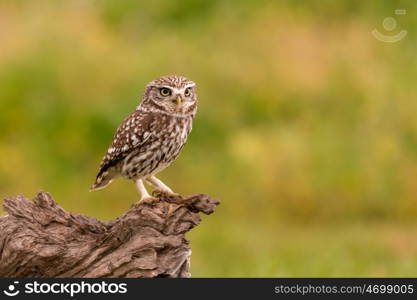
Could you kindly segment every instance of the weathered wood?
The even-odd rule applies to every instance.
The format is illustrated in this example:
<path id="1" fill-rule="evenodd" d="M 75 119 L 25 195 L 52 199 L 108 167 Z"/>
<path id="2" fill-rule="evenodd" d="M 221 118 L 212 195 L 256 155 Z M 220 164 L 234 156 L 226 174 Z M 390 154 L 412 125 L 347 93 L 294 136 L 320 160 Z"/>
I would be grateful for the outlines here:
<path id="1" fill-rule="evenodd" d="M 48 193 L 42 191 L 31 201 L 21 196 L 5 198 L 4 207 L 8 214 L 0 218 L 0 277 L 171 277 L 190 277 L 189 264 L 191 252 L 184 234 L 201 222 L 198 212 L 209 214 L 214 211 L 219 201 L 202 194 L 186 197 L 171 198 L 164 195 L 158 195 L 158 202 L 134 204 L 125 214 L 109 222 L 102 222 L 94 218 L 74 213 L 69 213 L 56 203 Z"/>

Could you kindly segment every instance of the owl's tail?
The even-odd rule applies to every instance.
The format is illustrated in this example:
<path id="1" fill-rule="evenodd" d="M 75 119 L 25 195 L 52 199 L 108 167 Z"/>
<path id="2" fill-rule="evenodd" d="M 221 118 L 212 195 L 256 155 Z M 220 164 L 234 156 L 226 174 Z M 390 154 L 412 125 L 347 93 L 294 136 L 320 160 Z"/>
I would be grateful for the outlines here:
<path id="1" fill-rule="evenodd" d="M 115 173 L 108 170 L 99 173 L 96 178 L 95 182 L 90 189 L 90 191 L 99 190 L 104 188 L 110 184 L 116 176 L 115 177 L 116 174 Z"/>

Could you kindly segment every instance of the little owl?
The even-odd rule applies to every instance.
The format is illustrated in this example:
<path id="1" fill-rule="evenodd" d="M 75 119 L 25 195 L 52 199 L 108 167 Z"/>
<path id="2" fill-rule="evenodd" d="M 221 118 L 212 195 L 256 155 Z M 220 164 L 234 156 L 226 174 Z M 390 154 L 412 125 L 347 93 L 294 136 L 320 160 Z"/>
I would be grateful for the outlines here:
<path id="1" fill-rule="evenodd" d="M 117 130 L 112 143 L 101 163 L 99 171 L 91 190 L 97 190 L 105 187 L 113 181 L 118 175 L 134 181 L 141 196 L 140 200 L 151 198 L 144 185 L 143 180 L 163 193 L 174 195 L 173 191 L 161 181 L 154 176 L 170 165 L 178 156 L 192 128 L 192 121 L 197 111 L 197 97 L 195 87 L 195 83 L 184 77 L 174 75 L 161 77 L 149 83 L 146 87 L 141 102 L 137 107 L 122 123 Z"/>

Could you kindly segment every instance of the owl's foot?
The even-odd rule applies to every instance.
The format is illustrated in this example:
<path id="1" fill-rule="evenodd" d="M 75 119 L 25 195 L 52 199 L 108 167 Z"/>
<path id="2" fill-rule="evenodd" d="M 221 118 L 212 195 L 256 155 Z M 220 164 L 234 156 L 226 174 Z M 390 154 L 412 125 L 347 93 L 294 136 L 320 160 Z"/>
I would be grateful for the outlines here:
<path id="1" fill-rule="evenodd" d="M 149 196 L 148 197 L 142 198 L 139 200 L 139 203 L 147 204 L 152 206 L 159 201 L 159 199 L 155 197 Z"/>
<path id="2" fill-rule="evenodd" d="M 183 197 L 180 194 L 176 193 L 175 193 L 171 191 L 170 192 L 157 189 L 152 192 L 153 197 L 154 196 L 160 198 L 180 199 Z"/>
<path id="3" fill-rule="evenodd" d="M 154 203 L 159 200 L 156 198 L 151 196 L 146 189 L 144 185 L 142 179 L 141 181 L 140 179 L 135 181 L 136 186 L 139 193 L 140 193 L 141 197 L 139 201 L 141 203 L 153 204 Z"/>
<path id="4" fill-rule="evenodd" d="M 160 180 L 154 176 L 149 176 L 151 177 L 145 178 L 146 182 L 153 186 L 155 189 L 156 190 L 152 193 L 154 194 L 156 193 L 161 194 L 165 194 L 171 196 L 179 196 L 179 194 L 174 193 L 171 189 Z"/>

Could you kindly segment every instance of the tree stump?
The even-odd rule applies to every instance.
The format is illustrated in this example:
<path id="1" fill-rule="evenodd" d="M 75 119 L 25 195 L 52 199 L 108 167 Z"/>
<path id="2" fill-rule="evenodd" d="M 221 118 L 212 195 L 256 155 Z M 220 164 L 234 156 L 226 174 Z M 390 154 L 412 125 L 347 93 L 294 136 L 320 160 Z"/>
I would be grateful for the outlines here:
<path id="1" fill-rule="evenodd" d="M 184 234 L 200 223 L 199 211 L 210 215 L 220 202 L 203 194 L 186 197 L 171 197 L 161 194 L 157 195 L 158 202 L 134 204 L 125 214 L 109 222 L 103 222 L 91 217 L 67 212 L 45 192 L 40 192 L 32 201 L 21 196 L 5 198 L 4 207 L 8 214 L 0 218 L 0 277 L 77 277 L 88 278 L 111 277 L 125 278 L 130 277 L 190 277 L 189 266 L 191 251 Z"/>

